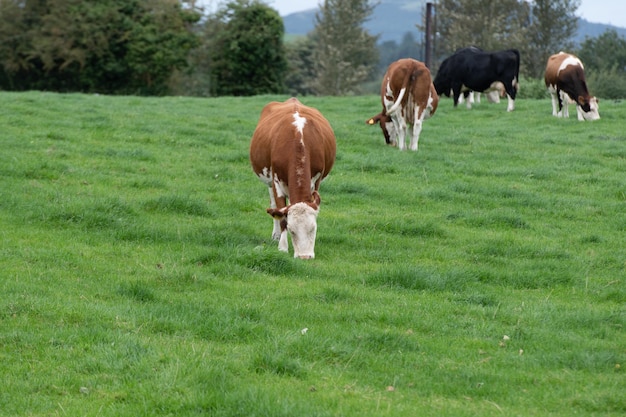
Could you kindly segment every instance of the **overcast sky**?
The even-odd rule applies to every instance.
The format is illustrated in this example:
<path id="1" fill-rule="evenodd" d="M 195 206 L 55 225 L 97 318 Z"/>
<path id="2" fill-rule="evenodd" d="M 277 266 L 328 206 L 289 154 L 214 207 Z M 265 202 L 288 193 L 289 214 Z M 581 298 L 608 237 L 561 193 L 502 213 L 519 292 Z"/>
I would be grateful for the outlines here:
<path id="1" fill-rule="evenodd" d="M 621 27 L 626 27 L 626 0 L 582 0 L 577 12 L 578 16 L 595 23 L 600 23 L 611 24 Z M 269 5 L 278 11 L 281 16 L 300 11 L 316 8 L 324 0 L 263 0 Z M 385 4 L 385 0 L 380 0 L 381 4 Z"/>

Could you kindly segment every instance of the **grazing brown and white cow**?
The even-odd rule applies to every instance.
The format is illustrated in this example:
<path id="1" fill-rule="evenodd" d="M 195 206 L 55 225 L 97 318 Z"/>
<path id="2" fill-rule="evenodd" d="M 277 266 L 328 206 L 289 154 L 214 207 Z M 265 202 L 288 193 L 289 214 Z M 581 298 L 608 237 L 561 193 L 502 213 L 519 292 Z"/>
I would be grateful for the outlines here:
<path id="1" fill-rule="evenodd" d="M 437 108 L 439 98 L 432 83 L 430 70 L 421 62 L 408 58 L 393 62 L 388 68 L 382 80 L 381 89 L 382 112 L 366 121 L 369 124 L 380 123 L 386 142 L 395 146 L 397 142 L 400 151 L 405 149 L 405 138 L 408 124 L 413 124 L 413 130 L 410 143 L 410 150 L 418 151 L 418 142 L 423 120 L 433 115 Z"/>
<path id="2" fill-rule="evenodd" d="M 549 57 L 546 68 L 545 75 L 545 83 L 552 97 L 552 102 L 553 116 L 568 118 L 569 116 L 568 105 L 570 100 L 576 104 L 579 121 L 600 119 L 599 113 L 598 100 L 594 97 L 590 96 L 586 83 L 583 64 L 576 56 L 564 52 L 560 52 Z"/>
<path id="3" fill-rule="evenodd" d="M 304 105 L 295 98 L 291 98 L 283 102 L 271 102 L 264 107 L 250 144 L 250 159 L 255 174 L 269 187 L 270 207 L 266 211 L 274 218 L 273 239 L 279 240 L 279 250 L 289 252 L 287 232 L 291 235 L 295 257 L 306 259 L 314 258 L 314 250 L 317 228 L 317 219 L 321 199 L 318 190 L 321 182 L 330 172 L 334 164 L 336 153 L 335 135 L 329 123 L 318 110 Z"/>

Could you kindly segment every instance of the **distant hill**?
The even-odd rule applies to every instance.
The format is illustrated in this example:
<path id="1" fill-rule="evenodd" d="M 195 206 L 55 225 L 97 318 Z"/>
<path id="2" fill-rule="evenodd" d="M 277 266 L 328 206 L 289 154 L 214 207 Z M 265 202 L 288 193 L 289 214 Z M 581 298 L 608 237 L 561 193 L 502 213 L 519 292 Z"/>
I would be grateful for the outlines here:
<path id="1" fill-rule="evenodd" d="M 379 42 L 392 41 L 400 43 L 406 32 L 412 32 L 416 40 L 422 39 L 422 34 L 416 29 L 416 24 L 421 24 L 425 1 L 414 1 L 409 3 L 405 0 L 386 0 L 384 4 L 379 4 L 372 15 L 370 20 L 365 23 L 365 27 L 372 35 L 380 35 Z M 283 17 L 286 34 L 291 35 L 305 35 L 314 29 L 315 15 L 318 9 L 312 9 L 307 11 L 293 13 Z M 593 23 L 580 18 L 577 33 L 574 38 L 575 43 L 581 43 L 587 37 L 596 37 L 609 29 L 613 29 L 621 36 L 626 37 L 626 28 L 605 24 Z"/>

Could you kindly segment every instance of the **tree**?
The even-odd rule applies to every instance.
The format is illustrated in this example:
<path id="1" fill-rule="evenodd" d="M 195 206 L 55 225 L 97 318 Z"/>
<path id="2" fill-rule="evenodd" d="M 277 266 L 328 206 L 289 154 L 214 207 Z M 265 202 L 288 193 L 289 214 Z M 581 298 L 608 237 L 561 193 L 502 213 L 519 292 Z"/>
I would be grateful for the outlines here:
<path id="1" fill-rule="evenodd" d="M 406 58 L 413 58 L 422 61 L 424 60 L 423 51 L 423 45 L 417 42 L 411 32 L 406 32 L 404 35 L 400 44 L 397 44 L 394 40 L 382 42 L 379 46 L 379 50 L 380 60 L 378 69 L 382 77 L 388 66 L 393 62 L 399 59 Z"/>
<path id="2" fill-rule="evenodd" d="M 476 46 L 486 50 L 495 50 L 513 48 L 518 48 L 522 43 L 525 36 L 524 26 L 528 21 L 528 9 L 526 2 L 515 0 L 441 0 L 437 6 L 436 13 L 438 37 L 437 41 L 439 57 L 444 57 L 463 47 Z"/>
<path id="3" fill-rule="evenodd" d="M 560 51 L 571 51 L 573 47 L 572 38 L 576 33 L 578 18 L 575 13 L 580 4 L 580 0 L 535 0 L 530 3 L 531 13 L 531 18 L 526 33 L 526 42 L 519 47 L 522 53 L 522 63 L 525 69 L 525 73 L 531 77 L 542 77 L 549 56 Z"/>
<path id="4" fill-rule="evenodd" d="M 575 33 L 578 19 L 574 14 L 581 0 L 441 0 L 436 11 L 439 36 L 437 40 L 439 58 L 443 58 L 459 48 L 473 45 L 489 50 L 515 48 L 520 50 L 522 63 L 520 72 L 531 77 L 541 77 L 548 57 L 559 50 L 571 49 L 572 45 L 571 39 Z"/>
<path id="5" fill-rule="evenodd" d="M 587 70 L 606 70 L 614 68 L 622 72 L 626 71 L 626 39 L 622 37 L 614 30 L 607 30 L 599 36 L 594 38 L 587 37 L 581 45 L 578 55 L 584 64 Z"/>
<path id="6" fill-rule="evenodd" d="M 218 95 L 228 95 L 245 96 L 272 93 L 282 93 L 284 89 L 284 79 L 287 66 L 285 49 L 283 44 L 284 30 L 283 22 L 277 11 L 257 0 L 238 0 L 228 4 L 206 23 L 211 25 L 210 31 L 213 37 L 210 64 L 212 94 Z"/>
<path id="7" fill-rule="evenodd" d="M 373 12 L 374 6 L 369 4 L 368 0 L 325 0 L 320 11 L 316 15 L 316 24 L 313 34 L 315 41 L 314 59 L 316 77 L 314 81 L 314 87 L 317 94 L 326 95 L 340 95 L 357 93 L 362 83 L 375 74 L 378 61 L 378 51 L 376 47 L 377 36 L 372 36 L 363 29 L 362 25 Z"/>
<path id="8" fill-rule="evenodd" d="M 608 30 L 599 36 L 594 38 L 586 38 L 581 45 L 580 49 L 577 53 L 583 64 L 584 62 L 587 81 L 594 94 L 600 97 L 609 99 L 626 97 L 626 39 L 619 36 L 617 32 L 613 30 Z"/>
<path id="9" fill-rule="evenodd" d="M 201 17 L 191 9 L 183 9 L 179 0 L 36 0 L 24 2 L 0 0 L 0 32 L 5 41 L 0 48 L 0 87 L 17 90 L 34 89 L 134 94 L 164 94 L 167 90 L 167 80 L 174 70 L 185 66 L 187 53 L 196 40 L 189 27 Z"/>
<path id="10" fill-rule="evenodd" d="M 286 44 L 287 52 L 288 69 L 285 81 L 287 92 L 292 95 L 307 95 L 314 94 L 313 83 L 315 78 L 314 65 L 314 60 L 313 56 L 315 47 L 315 43 L 312 36 L 307 36 Z"/>

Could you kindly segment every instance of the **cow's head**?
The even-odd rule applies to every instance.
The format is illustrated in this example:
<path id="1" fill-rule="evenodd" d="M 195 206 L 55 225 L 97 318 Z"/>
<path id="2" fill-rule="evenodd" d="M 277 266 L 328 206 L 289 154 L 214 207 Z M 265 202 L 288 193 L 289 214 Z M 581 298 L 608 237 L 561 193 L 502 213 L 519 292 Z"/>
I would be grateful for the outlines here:
<path id="1" fill-rule="evenodd" d="M 581 95 L 577 100 L 578 119 L 581 121 L 586 120 L 596 120 L 600 119 L 599 112 L 599 108 L 598 101 L 596 97 L 588 97 L 586 98 Z"/>
<path id="2" fill-rule="evenodd" d="M 392 141 L 389 132 L 389 128 L 393 129 L 393 124 L 390 116 L 386 114 L 380 113 L 375 116 L 371 118 L 366 121 L 367 124 L 372 125 L 379 123 L 387 144 L 395 145 L 395 140 Z"/>
<path id="3" fill-rule="evenodd" d="M 321 201 L 318 191 L 312 193 L 312 202 L 301 202 L 290 205 L 281 209 L 268 208 L 267 211 L 270 215 L 281 222 L 281 228 L 286 227 L 291 237 L 294 249 L 294 257 L 305 259 L 311 259 L 315 257 L 314 251 L 317 228 L 317 218 L 319 211 L 319 206 Z"/>
<path id="4" fill-rule="evenodd" d="M 452 85 L 451 81 L 449 77 L 445 72 L 445 71 L 440 68 L 440 69 L 433 81 L 433 85 L 436 91 L 439 96 L 444 95 L 447 97 L 451 97 L 452 91 Z"/>

